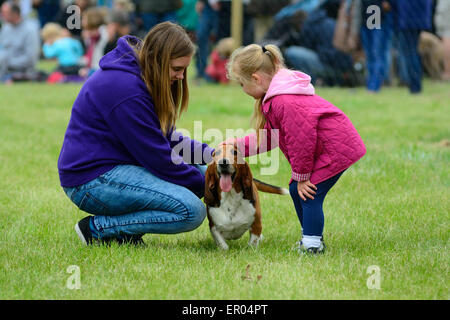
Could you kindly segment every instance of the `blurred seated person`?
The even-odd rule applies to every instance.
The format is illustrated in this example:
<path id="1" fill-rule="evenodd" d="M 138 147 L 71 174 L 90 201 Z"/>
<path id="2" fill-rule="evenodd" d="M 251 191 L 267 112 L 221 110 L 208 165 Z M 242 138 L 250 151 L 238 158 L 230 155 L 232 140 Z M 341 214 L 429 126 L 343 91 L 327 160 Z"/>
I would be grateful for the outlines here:
<path id="1" fill-rule="evenodd" d="M 40 43 L 39 32 L 35 23 L 22 19 L 20 7 L 15 3 L 7 1 L 1 5 L 1 9 L 2 27 L 0 31 L 0 82 L 12 83 L 15 80 L 39 80 L 35 78 L 38 73 L 35 68 L 39 58 L 40 50 Z"/>
<path id="2" fill-rule="evenodd" d="M 117 41 L 121 36 L 129 35 L 131 30 L 129 20 L 129 15 L 125 12 L 116 10 L 112 10 L 109 14 L 107 18 L 107 29 L 109 37 L 109 41 L 105 44 L 104 53 L 105 54 L 112 50 L 116 47 Z"/>
<path id="3" fill-rule="evenodd" d="M 85 47 L 85 54 L 83 58 L 85 67 L 80 70 L 80 76 L 84 77 L 88 77 L 94 72 L 99 69 L 99 60 L 103 57 L 105 48 L 109 40 L 109 35 L 105 24 L 105 20 L 107 13 L 107 9 L 99 7 L 91 7 L 84 12 L 82 16 L 82 37 Z"/>
<path id="4" fill-rule="evenodd" d="M 420 55 L 422 64 L 425 71 L 431 79 L 436 80 L 442 80 L 442 74 L 444 71 L 444 47 L 442 41 L 435 35 L 429 32 L 423 31 L 420 34 L 418 45 L 418 51 Z"/>
<path id="5" fill-rule="evenodd" d="M 73 39 L 67 29 L 62 28 L 59 24 L 53 23 L 48 23 L 42 28 L 41 35 L 44 41 L 43 50 L 44 57 L 48 59 L 56 58 L 58 62 L 58 66 L 57 70 L 63 74 L 68 75 L 78 74 L 80 67 L 80 61 L 83 55 L 83 48 L 81 44 L 77 39 Z"/>
<path id="6" fill-rule="evenodd" d="M 289 41 L 285 41 L 284 55 L 288 66 L 301 71 L 311 76 L 313 84 L 319 79 L 323 84 L 332 86 L 335 85 L 347 85 L 352 86 L 357 85 L 358 78 L 355 72 L 353 64 L 352 56 L 340 51 L 333 46 L 333 40 L 336 23 L 336 19 L 327 14 L 329 10 L 328 6 L 334 8 L 335 1 L 324 2 L 319 8 L 308 13 L 306 19 L 302 25 L 299 32 L 293 32 L 283 37 L 288 37 Z M 288 33 L 293 28 L 286 28 L 284 33 Z M 281 36 L 275 39 L 285 39 Z M 283 23 L 282 19 L 276 23 Z"/>
<path id="7" fill-rule="evenodd" d="M 126 13 L 128 17 L 128 21 L 130 29 L 130 30 L 128 34 L 133 35 L 137 35 L 138 33 L 138 17 L 136 13 L 136 7 L 135 0 L 114 0 L 113 10 L 116 11 L 121 11 Z"/>
<path id="8" fill-rule="evenodd" d="M 268 44 L 273 44 L 277 45 L 280 49 L 284 49 L 290 46 L 297 44 L 299 41 L 300 34 L 303 25 L 307 17 L 307 13 L 302 10 L 298 10 L 290 16 L 280 20 L 276 21 L 273 25 L 264 36 L 260 43 L 261 45 Z"/>
<path id="9" fill-rule="evenodd" d="M 229 82 L 229 80 L 227 77 L 226 64 L 227 64 L 232 53 L 235 48 L 235 44 L 233 38 L 222 38 L 217 44 L 215 49 L 211 53 L 210 58 L 210 62 L 207 67 L 205 71 L 207 80 L 213 82 L 225 84 Z"/>
<path id="10" fill-rule="evenodd" d="M 434 19 L 436 29 L 436 33 L 441 39 L 442 54 L 443 72 L 440 78 L 445 81 L 450 81 L 450 18 L 450 1 L 442 0 L 437 1 L 436 9 Z"/>

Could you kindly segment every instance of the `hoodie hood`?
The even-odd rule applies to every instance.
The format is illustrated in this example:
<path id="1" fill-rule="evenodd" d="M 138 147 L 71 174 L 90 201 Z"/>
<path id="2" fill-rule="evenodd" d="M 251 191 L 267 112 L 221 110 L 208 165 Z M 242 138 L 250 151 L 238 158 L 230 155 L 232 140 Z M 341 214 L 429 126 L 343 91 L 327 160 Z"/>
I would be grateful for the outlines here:
<path id="1" fill-rule="evenodd" d="M 287 69 L 281 69 L 273 77 L 268 90 L 263 100 L 263 104 L 268 100 L 273 97 L 279 95 L 285 94 L 304 95 L 315 95 L 315 90 L 311 82 L 311 77 L 308 75 L 299 71 L 295 71 Z"/>
<path id="2" fill-rule="evenodd" d="M 99 65 L 102 70 L 119 70 L 132 73 L 136 75 L 140 76 L 141 72 L 137 57 L 134 50 L 129 43 L 136 44 L 136 45 L 141 43 L 140 39 L 133 36 L 124 36 L 118 39 L 116 48 L 111 51 L 101 58 Z"/>

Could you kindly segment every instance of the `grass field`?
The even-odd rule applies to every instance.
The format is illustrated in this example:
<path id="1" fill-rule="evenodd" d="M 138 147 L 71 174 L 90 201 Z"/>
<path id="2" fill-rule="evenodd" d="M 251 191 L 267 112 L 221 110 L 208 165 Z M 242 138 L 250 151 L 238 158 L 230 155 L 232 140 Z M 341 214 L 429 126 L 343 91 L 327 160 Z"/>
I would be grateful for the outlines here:
<path id="1" fill-rule="evenodd" d="M 450 84 L 425 82 L 423 94 L 412 96 L 403 88 L 386 88 L 378 95 L 369 95 L 362 89 L 317 88 L 317 93 L 337 105 L 350 117 L 367 145 L 367 155 L 344 174 L 325 201 L 325 240 L 329 250 L 323 256 L 300 256 L 291 249 L 300 236 L 300 227 L 290 197 L 262 194 L 264 241 L 256 251 L 247 246 L 248 234 L 232 243 L 229 252 L 219 251 L 211 239 L 206 221 L 195 231 L 177 235 L 145 235 L 146 247 L 118 246 L 83 246 L 73 230 L 74 223 L 86 215 L 74 206 L 59 187 L 57 160 L 73 102 L 79 90 L 79 85 L 20 84 L 10 87 L 0 86 L 0 299 L 450 299 L 449 293 L 450 131 Z M 193 132 L 194 121 L 202 121 L 202 129 L 248 128 L 253 102 L 238 86 L 192 85 L 190 107 L 177 126 Z M 251 165 L 255 176 L 267 182 L 286 187 L 290 176 L 290 167 L 280 151 L 277 175 L 262 176 L 259 164 Z M 72 269 L 73 264 L 80 273 L 80 289 L 71 289 Z"/>

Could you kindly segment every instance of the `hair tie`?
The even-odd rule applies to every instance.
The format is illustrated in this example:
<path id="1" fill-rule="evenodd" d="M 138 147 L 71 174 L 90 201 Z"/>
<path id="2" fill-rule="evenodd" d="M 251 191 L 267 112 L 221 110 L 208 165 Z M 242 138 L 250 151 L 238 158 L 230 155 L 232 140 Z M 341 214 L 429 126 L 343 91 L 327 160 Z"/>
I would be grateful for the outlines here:
<path id="1" fill-rule="evenodd" d="M 269 51 L 264 47 L 266 46 L 261 46 L 263 53 L 265 53 Z"/>

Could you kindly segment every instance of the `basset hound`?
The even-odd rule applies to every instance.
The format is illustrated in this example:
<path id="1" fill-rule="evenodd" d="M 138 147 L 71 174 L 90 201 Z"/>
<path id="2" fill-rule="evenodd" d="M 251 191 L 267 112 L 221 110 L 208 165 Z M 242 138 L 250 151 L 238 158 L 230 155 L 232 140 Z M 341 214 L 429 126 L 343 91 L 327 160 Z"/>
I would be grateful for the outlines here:
<path id="1" fill-rule="evenodd" d="M 248 229 L 250 232 L 250 239 L 248 243 L 250 246 L 257 247 L 262 237 L 261 211 L 258 190 L 269 193 L 282 194 L 284 195 L 290 193 L 286 189 L 270 185 L 253 178 L 249 165 L 243 158 L 235 145 L 231 144 L 222 144 L 213 152 L 213 160 L 208 166 L 205 176 L 205 192 L 204 199 L 207 209 L 207 213 L 211 234 L 217 245 L 222 249 L 226 250 L 229 248 L 225 240 L 232 240 L 240 238 Z"/>

